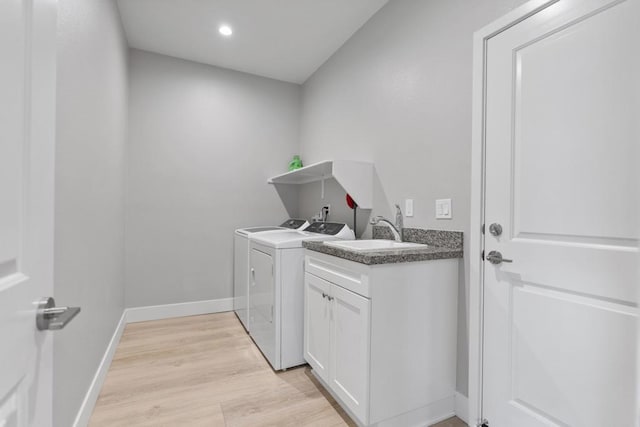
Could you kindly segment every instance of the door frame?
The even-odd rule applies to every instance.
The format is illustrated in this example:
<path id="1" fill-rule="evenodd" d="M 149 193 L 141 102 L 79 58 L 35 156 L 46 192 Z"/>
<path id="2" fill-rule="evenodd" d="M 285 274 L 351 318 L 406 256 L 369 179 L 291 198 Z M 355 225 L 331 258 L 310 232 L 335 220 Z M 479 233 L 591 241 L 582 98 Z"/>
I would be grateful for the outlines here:
<path id="1" fill-rule="evenodd" d="M 468 419 L 471 426 L 479 425 L 483 417 L 482 408 L 483 367 L 484 269 L 484 263 L 482 259 L 482 252 L 484 248 L 484 236 L 482 229 L 484 222 L 485 199 L 485 128 L 487 45 L 490 39 L 544 9 L 562 0 L 532 0 L 528 2 L 474 33 L 473 46 L 472 132 L 471 177 L 470 245 L 469 250 L 470 263 L 469 296 L 469 347 Z"/>

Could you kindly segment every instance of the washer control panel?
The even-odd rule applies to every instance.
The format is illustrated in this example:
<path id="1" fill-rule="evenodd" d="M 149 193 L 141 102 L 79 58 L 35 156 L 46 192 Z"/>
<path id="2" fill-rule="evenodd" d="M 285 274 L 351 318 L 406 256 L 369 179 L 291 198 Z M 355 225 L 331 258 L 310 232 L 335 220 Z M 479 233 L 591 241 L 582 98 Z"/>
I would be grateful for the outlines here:
<path id="1" fill-rule="evenodd" d="M 308 224 L 306 220 L 302 219 L 289 219 L 279 226 L 292 229 L 299 229 L 305 225 L 306 224 Z"/>
<path id="2" fill-rule="evenodd" d="M 334 236 L 338 235 L 347 225 L 343 223 L 321 222 L 316 222 L 311 224 L 303 230 L 305 231 Z"/>

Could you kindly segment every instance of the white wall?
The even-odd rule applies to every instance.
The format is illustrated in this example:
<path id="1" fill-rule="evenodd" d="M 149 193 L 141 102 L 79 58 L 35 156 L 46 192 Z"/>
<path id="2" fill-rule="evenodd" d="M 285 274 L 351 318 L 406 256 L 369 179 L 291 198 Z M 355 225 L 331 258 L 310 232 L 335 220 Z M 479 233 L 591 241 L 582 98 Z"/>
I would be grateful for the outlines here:
<path id="1" fill-rule="evenodd" d="M 55 296 L 58 305 L 80 305 L 83 311 L 65 329 L 54 333 L 54 426 L 71 426 L 73 421 L 123 310 L 124 304 L 124 198 L 123 189 L 127 115 L 127 48 L 115 3 L 108 0 L 60 0 L 58 28 L 57 117 L 55 227 Z"/>
<path id="2" fill-rule="evenodd" d="M 232 297 L 233 230 L 238 227 L 280 223 L 288 216 L 274 188 L 266 183 L 269 177 L 285 171 L 293 154 L 297 154 L 299 129 L 300 86 L 142 51 L 130 50 L 130 122 L 127 175 L 126 264 L 126 305 L 131 307 Z"/>
<path id="3" fill-rule="evenodd" d="M 469 223 L 471 121 L 472 33 L 519 5 L 525 0 L 485 0 L 481 2 L 462 0 L 404 0 L 389 2 L 303 85 L 303 110 L 301 126 L 301 154 L 306 164 L 330 158 L 374 161 L 380 181 L 373 214 L 391 216 L 393 203 L 413 198 L 415 217 L 405 219 L 405 227 L 463 230 L 468 237 Z M 459 299 L 458 391 L 467 394 L 467 284 L 468 259 L 461 263 Z M 435 201 L 439 198 L 452 198 L 453 218 L 449 220 L 435 220 Z M 304 201 L 301 195 L 302 203 L 321 206 L 319 198 Z M 342 220 L 346 219 L 345 212 L 338 212 Z M 333 194 L 329 199 L 341 200 Z"/>

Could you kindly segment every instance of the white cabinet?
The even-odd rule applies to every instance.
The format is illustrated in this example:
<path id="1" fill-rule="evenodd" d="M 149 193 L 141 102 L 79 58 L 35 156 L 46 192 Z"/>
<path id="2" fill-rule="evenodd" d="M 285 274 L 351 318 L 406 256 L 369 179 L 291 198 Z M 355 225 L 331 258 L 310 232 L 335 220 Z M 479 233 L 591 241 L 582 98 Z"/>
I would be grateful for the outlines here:
<path id="1" fill-rule="evenodd" d="M 369 376 L 370 300 L 338 286 L 332 284 L 329 295 L 332 313 L 330 344 L 330 355 L 329 384 L 333 391 L 358 419 L 366 419 L 366 412 L 368 408 L 369 392 L 368 382 Z"/>
<path id="2" fill-rule="evenodd" d="M 323 380 L 328 382 L 328 376 L 330 344 L 330 306 L 327 298 L 331 284 L 313 275 L 305 274 L 304 325 L 304 355 L 305 359 L 312 367 L 317 375 Z"/>
<path id="3" fill-rule="evenodd" d="M 454 414 L 457 323 L 458 259 L 451 259 L 370 266 L 307 250 L 305 259 L 304 356 L 320 381 L 352 417 L 361 425 L 397 427 L 432 424 Z"/>
<path id="4" fill-rule="evenodd" d="M 305 358 L 313 368 L 316 375 L 329 384 L 331 388 L 357 417 L 364 418 L 368 403 L 368 380 L 369 368 L 368 364 L 370 317 L 370 300 L 311 274 L 305 274 L 305 321 L 304 352 Z"/>

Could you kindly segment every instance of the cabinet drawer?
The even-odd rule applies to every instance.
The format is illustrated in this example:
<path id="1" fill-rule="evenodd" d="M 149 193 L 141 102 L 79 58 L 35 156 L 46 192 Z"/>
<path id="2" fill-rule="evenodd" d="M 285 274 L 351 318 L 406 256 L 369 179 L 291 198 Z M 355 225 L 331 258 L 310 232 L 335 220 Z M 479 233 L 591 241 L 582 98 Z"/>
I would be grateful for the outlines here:
<path id="1" fill-rule="evenodd" d="M 308 250 L 305 259 L 305 272 L 309 273 L 345 288 L 355 293 L 363 296 L 369 298 L 370 294 L 369 277 L 364 270 L 367 266 L 362 265 L 349 261 L 323 254 L 314 253 L 310 256 Z"/>

